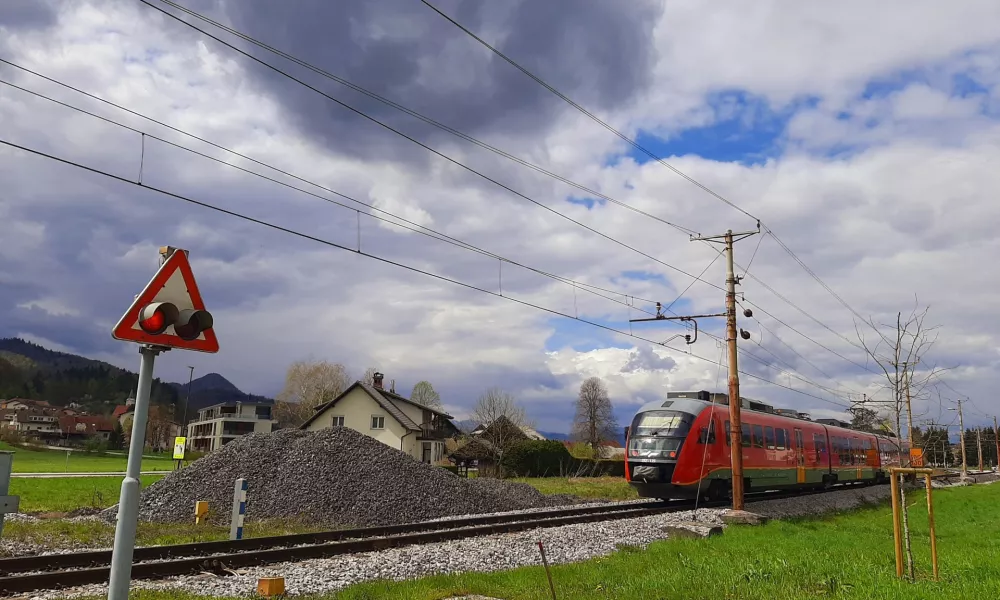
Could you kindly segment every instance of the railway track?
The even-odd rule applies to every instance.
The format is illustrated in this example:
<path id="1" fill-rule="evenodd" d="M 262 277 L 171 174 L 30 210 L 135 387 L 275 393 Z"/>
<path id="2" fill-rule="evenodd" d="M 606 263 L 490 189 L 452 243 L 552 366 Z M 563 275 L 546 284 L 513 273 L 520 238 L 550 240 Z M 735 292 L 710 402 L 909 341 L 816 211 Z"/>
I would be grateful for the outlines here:
<path id="1" fill-rule="evenodd" d="M 397 525 L 245 539 L 135 548 L 133 557 L 132 580 L 157 579 L 203 572 L 225 574 L 239 568 L 381 550 L 398 547 L 573 524 L 643 517 L 694 508 L 693 499 L 626 503 L 591 507 L 558 509 L 528 513 L 481 516 Z M 101 550 L 39 556 L 29 556 L 0 559 L 0 596 L 39 590 L 59 589 L 107 582 L 110 574 L 111 550 Z M 769 492 L 746 495 L 746 502 L 804 496 L 824 492 Z M 702 508 L 730 507 L 730 500 L 697 503 Z"/>

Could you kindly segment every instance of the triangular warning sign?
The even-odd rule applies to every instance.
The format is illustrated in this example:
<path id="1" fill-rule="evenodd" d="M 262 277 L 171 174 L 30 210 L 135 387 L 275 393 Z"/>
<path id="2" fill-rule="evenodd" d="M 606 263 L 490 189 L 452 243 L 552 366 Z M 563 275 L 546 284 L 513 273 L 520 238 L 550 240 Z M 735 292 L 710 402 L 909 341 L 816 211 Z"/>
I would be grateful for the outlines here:
<path id="1" fill-rule="evenodd" d="M 151 335 L 139 327 L 139 313 L 146 306 L 155 302 L 171 302 L 180 312 L 186 309 L 206 310 L 195 280 L 186 252 L 178 249 L 169 256 L 113 329 L 112 337 L 119 340 L 150 344 L 163 347 L 192 350 L 211 353 L 219 352 L 219 345 L 213 329 L 209 328 L 199 334 L 196 339 L 186 340 L 176 335 L 172 326 L 167 327 L 161 334 Z"/>

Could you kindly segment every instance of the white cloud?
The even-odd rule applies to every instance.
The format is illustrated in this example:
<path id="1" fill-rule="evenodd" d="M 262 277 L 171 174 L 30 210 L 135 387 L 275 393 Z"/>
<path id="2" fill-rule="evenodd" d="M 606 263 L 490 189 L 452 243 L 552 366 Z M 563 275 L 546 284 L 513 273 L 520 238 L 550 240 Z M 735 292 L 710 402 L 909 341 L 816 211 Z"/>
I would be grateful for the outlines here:
<path id="1" fill-rule="evenodd" d="M 982 411 L 998 408 L 987 392 L 996 385 L 1000 328 L 990 312 L 999 285 L 989 277 L 988 260 L 997 253 L 1000 124 L 981 112 L 999 95 L 956 97 L 939 81 L 913 83 L 877 97 L 860 97 L 866 84 L 902 70 L 935 67 L 942 73 L 968 72 L 986 88 L 1000 84 L 996 3 L 974 3 L 950 10 L 937 3 L 906 3 L 902 9 L 846 3 L 817 9 L 735 4 L 724 10 L 673 2 L 655 32 L 659 57 L 651 89 L 634 103 L 604 116 L 617 126 L 666 131 L 711 122 L 716 116 L 705 94 L 735 88 L 780 104 L 804 94 L 821 97 L 815 107 L 798 112 L 784 132 L 790 146 L 782 157 L 753 167 L 686 156 L 671 163 L 764 219 L 795 252 L 858 311 L 884 321 L 919 298 L 943 332 L 933 358 L 942 365 L 963 365 L 949 374 L 953 387 L 981 397 Z M 133 348 L 109 342 L 109 329 L 155 269 L 157 246 L 168 243 L 187 247 L 216 323 L 223 351 L 215 356 L 169 353 L 158 359 L 158 376 L 179 381 L 190 363 L 200 372 L 217 371 L 254 392 L 275 393 L 290 361 L 311 355 L 341 361 L 356 372 L 376 363 L 405 391 L 418 379 L 431 380 L 458 417 L 487 385 L 506 386 L 523 398 L 543 429 L 565 429 L 579 382 L 592 375 L 604 378 L 618 406 L 633 407 L 670 389 L 723 389 L 725 371 L 684 351 L 716 361 L 723 355 L 708 334 L 722 335 L 721 320 L 703 321 L 700 342 L 680 350 L 649 346 L 600 330 L 573 326 L 566 333 L 550 314 L 210 212 L 3 148 L 0 179 L 11 184 L 0 197 L 0 274 L 7 289 L 2 309 L 23 319 L 8 330 L 135 369 Z M 55 29 L 17 34 L 13 60 L 415 221 L 539 269 L 667 304 L 690 280 L 439 160 L 362 159 L 345 148 L 353 140 L 324 141 L 298 133 L 285 105 L 255 85 L 244 66 L 221 48 L 174 38 L 145 12 L 126 5 L 65 4 Z M 644 210 L 709 235 L 754 224 L 656 163 L 604 162 L 625 145 L 575 112 L 565 110 L 545 131 L 491 134 L 490 142 Z M 143 180 L 354 248 L 357 235 L 355 213 L 156 144 L 148 144 Z M 441 149 L 542 202 L 689 273 L 700 273 L 716 254 L 668 227 L 609 204 L 588 208 L 563 202 L 578 191 L 452 139 Z M 0 87 L 0 135 L 133 178 L 138 173 L 137 136 Z M 764 238 L 750 271 L 838 333 L 831 333 L 748 278 L 740 287 L 746 298 L 821 344 L 863 365 L 851 316 L 770 239 Z M 833 402 L 844 401 L 795 378 L 757 342 L 793 366 L 795 373 L 826 386 L 871 394 L 882 382 L 756 310 L 760 322 L 781 336 L 794 353 L 748 318 L 740 322 L 754 337 L 742 347 L 777 368 L 741 356 L 741 369 Z M 362 223 L 363 249 L 487 289 L 500 291 L 499 261 L 367 220 Z M 628 329 L 626 306 L 505 264 L 503 295 Z M 824 416 L 838 406 L 744 377 L 743 393 Z M 72 316 L 60 306 L 86 312 L 98 329 L 75 329 L 60 340 L 37 311 Z M 111 116 L 108 109 L 2 66 L 2 77 Z M 719 312 L 721 291 L 699 282 L 685 296 L 692 312 Z M 634 329 L 637 335 L 660 341 L 682 330 L 667 324 Z M 127 123 L 186 144 L 180 136 L 118 113 Z M 751 238 L 737 247 L 737 261 L 745 265 L 758 242 Z M 651 271 L 667 279 L 622 279 L 622 271 Z M 725 280 L 721 259 L 704 276 L 718 286 Z M 832 158 L 821 153 L 840 144 L 855 148 L 853 154 Z M 921 403 L 922 410 L 938 411 L 936 398 Z M 220 151 L 193 144 L 215 157 Z"/>

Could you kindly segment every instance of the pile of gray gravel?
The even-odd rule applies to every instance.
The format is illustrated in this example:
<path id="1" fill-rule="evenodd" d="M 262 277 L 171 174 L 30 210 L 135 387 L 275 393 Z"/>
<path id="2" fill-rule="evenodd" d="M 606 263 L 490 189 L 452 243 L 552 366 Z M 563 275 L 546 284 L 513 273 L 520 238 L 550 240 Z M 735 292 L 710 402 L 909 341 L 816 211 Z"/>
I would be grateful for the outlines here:
<path id="1" fill-rule="evenodd" d="M 458 515 L 517 510 L 582 502 L 574 496 L 546 496 L 526 484 L 483 478 L 465 479 L 441 468 L 419 462 L 404 453 L 349 428 L 334 427 L 315 432 L 292 430 L 251 434 L 239 438 L 181 470 L 172 473 L 141 491 L 139 520 L 158 522 L 192 522 L 196 500 L 209 501 L 210 522 L 229 523 L 235 479 L 246 478 L 248 483 L 246 520 L 291 519 L 328 526 L 369 526 L 398 524 Z M 103 520 L 115 521 L 117 505 L 100 513 Z"/>

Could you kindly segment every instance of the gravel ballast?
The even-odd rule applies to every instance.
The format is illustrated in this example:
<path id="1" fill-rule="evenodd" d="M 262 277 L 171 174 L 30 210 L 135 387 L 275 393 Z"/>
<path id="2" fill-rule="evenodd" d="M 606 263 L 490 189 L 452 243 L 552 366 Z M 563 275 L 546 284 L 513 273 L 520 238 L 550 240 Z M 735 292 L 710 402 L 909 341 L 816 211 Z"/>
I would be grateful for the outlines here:
<path id="1" fill-rule="evenodd" d="M 220 450 L 170 474 L 141 491 L 139 519 L 154 522 L 188 522 L 192 518 L 195 501 L 209 501 L 210 521 L 223 524 L 229 521 L 235 480 L 244 477 L 248 483 L 246 520 L 291 519 L 328 526 L 375 526 L 407 523 L 457 515 L 536 508 L 580 503 L 581 499 L 567 495 L 545 496 L 529 485 L 485 478 L 466 479 L 436 466 L 425 464 L 368 436 L 348 428 L 334 427 L 315 432 L 288 430 L 243 436 L 223 446 Z M 99 515 L 112 523 L 118 513 L 115 505 Z"/>
<path id="2" fill-rule="evenodd" d="M 541 564 L 537 543 L 543 541 L 547 559 L 553 564 L 580 561 L 610 554 L 622 545 L 643 547 L 654 541 L 668 537 L 664 526 L 692 521 L 709 525 L 721 525 L 724 509 L 699 509 L 630 519 L 570 525 L 400 548 L 291 563 L 284 563 L 238 570 L 234 575 L 225 577 L 205 574 L 154 581 L 133 581 L 135 588 L 179 589 L 208 596 L 229 595 L 251 595 L 259 577 L 280 576 L 285 578 L 287 591 L 291 594 L 331 592 L 352 584 L 375 579 L 406 580 L 434 574 L 466 572 L 487 572 Z M 820 514 L 831 511 L 842 511 L 889 498 L 890 486 L 883 485 L 834 491 L 800 497 L 753 502 L 746 505 L 748 511 L 777 519 Z M 95 585 L 77 589 L 38 593 L 34 599 L 45 600 L 106 593 L 106 586 Z"/>

